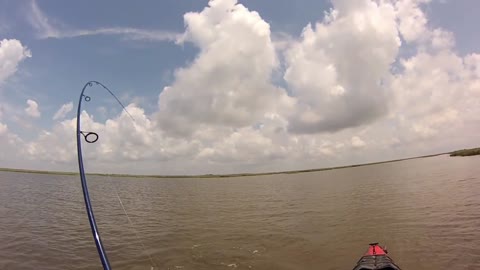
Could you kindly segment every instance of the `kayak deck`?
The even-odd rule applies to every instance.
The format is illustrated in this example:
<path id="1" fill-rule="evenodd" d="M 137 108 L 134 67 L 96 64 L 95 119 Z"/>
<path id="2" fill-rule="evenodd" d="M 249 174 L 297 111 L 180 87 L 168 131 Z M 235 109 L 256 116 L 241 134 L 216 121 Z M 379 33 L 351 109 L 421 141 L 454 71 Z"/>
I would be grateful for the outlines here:
<path id="1" fill-rule="evenodd" d="M 387 251 L 378 245 L 378 243 L 372 243 L 369 248 L 366 254 L 358 261 L 356 267 L 352 270 L 401 270 L 393 261 L 387 254 Z"/>

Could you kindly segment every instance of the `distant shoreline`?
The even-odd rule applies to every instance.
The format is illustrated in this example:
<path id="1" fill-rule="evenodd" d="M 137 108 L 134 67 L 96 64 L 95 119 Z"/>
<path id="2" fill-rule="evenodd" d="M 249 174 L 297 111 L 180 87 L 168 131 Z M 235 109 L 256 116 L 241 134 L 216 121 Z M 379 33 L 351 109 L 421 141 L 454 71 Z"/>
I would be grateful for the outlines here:
<path id="1" fill-rule="evenodd" d="M 480 155 L 480 148 L 473 148 L 471 149 L 465 149 L 454 151 L 450 153 L 450 156 L 454 157 L 455 156 L 460 156 L 464 157 L 465 156 L 469 156 Z"/>
<path id="2" fill-rule="evenodd" d="M 121 177 L 140 178 L 220 178 L 239 177 L 258 176 L 262 176 L 284 174 L 293 174 L 324 171 L 357 167 L 373 165 L 396 162 L 408 160 L 432 157 L 437 156 L 450 154 L 450 156 L 458 151 L 450 152 L 406 158 L 384 161 L 351 165 L 322 168 L 299 170 L 273 172 L 255 173 L 222 174 L 214 174 L 192 175 L 146 175 L 124 174 L 89 173 L 87 175 Z M 40 174 L 63 175 L 78 175 L 78 172 L 47 171 L 22 169 L 8 168 L 0 168 L 1 171 L 24 173 Z M 466 150 L 458 150 L 462 152 Z M 479 147 L 474 149 L 480 149 Z"/>

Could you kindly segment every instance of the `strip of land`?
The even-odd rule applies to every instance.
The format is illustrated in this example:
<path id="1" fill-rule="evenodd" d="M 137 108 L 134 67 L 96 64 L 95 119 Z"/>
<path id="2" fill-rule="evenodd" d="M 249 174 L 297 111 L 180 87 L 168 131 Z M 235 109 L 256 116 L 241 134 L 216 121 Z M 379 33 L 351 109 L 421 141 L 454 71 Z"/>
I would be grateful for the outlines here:
<path id="1" fill-rule="evenodd" d="M 467 156 L 480 155 L 480 148 L 474 148 L 470 149 L 465 149 L 454 151 L 450 153 L 450 156 Z"/>
<path id="2" fill-rule="evenodd" d="M 452 154 L 458 151 L 436 154 L 414 157 L 385 161 L 343 166 L 323 168 L 309 169 L 304 170 L 284 171 L 273 172 L 255 173 L 222 174 L 215 174 L 193 175 L 143 175 L 121 174 L 90 173 L 86 174 L 89 175 L 104 176 L 119 177 L 142 178 L 215 178 L 236 177 L 259 176 L 269 175 L 286 174 L 292 174 L 323 171 L 339 169 L 349 168 L 379 164 L 389 163 L 408 160 L 431 157 L 449 154 L 452 156 Z M 47 171 L 39 170 L 16 169 L 14 168 L 0 168 L 0 171 L 24 173 L 44 174 L 61 175 L 78 175 L 78 172 Z M 480 149 L 480 148 L 474 148 L 476 149 Z"/>

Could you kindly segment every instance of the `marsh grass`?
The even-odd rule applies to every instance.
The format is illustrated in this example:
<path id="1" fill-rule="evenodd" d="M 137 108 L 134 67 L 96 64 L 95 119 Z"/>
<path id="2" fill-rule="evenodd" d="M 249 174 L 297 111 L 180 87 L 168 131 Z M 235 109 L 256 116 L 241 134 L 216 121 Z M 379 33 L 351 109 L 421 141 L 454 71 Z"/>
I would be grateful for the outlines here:
<path id="1" fill-rule="evenodd" d="M 292 174 L 322 171 L 340 169 L 349 168 L 379 164 L 395 162 L 414 159 L 430 157 L 448 154 L 452 155 L 455 152 L 430 155 L 415 157 L 406 158 L 386 161 L 367 163 L 343 166 L 332 167 L 301 170 L 255 173 L 222 174 L 214 174 L 192 175 L 144 175 L 122 174 L 115 174 L 93 173 L 87 173 L 87 175 L 119 177 L 142 178 L 216 178 L 239 177 L 258 176 L 267 175 L 288 174 Z M 79 175 L 78 172 L 47 171 L 39 170 L 16 169 L 14 168 L 0 168 L 0 171 L 14 172 L 25 173 L 44 174 L 61 175 Z M 475 148 L 479 150 L 480 148 Z"/>
<path id="2" fill-rule="evenodd" d="M 480 155 L 480 148 L 473 148 L 469 149 L 465 149 L 454 151 L 450 153 L 450 156 L 467 156 Z"/>

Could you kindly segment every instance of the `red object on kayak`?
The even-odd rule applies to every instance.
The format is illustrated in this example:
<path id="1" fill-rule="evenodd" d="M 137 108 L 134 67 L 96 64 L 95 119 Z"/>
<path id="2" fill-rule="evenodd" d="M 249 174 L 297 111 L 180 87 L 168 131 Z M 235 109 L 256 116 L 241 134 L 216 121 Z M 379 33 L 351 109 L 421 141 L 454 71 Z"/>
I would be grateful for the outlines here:
<path id="1" fill-rule="evenodd" d="M 395 264 L 391 258 L 387 255 L 387 251 L 376 243 L 371 243 L 368 250 L 362 258 L 358 261 L 356 267 L 352 270 L 401 270 L 400 267 Z"/>
<path id="2" fill-rule="evenodd" d="M 372 255 L 385 255 L 388 253 L 386 252 L 385 252 L 383 248 L 378 245 L 378 243 L 373 243 L 375 244 L 370 244 L 370 246 L 365 256 Z"/>

